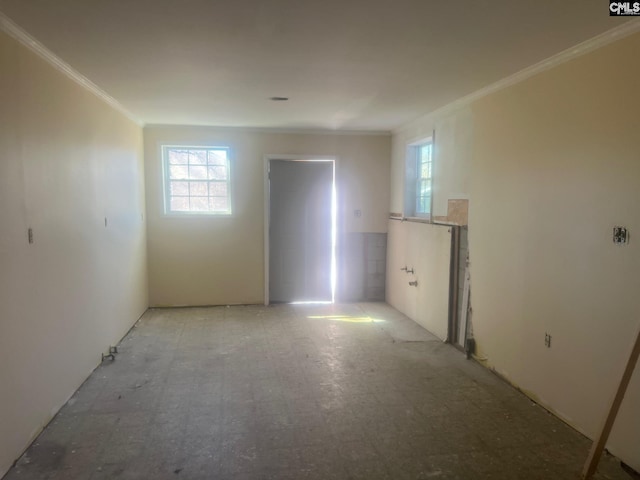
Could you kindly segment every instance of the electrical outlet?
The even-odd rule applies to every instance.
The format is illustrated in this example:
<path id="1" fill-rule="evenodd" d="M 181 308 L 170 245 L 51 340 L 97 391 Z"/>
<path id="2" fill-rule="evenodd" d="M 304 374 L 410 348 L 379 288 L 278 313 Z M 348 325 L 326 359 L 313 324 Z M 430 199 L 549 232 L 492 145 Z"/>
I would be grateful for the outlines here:
<path id="1" fill-rule="evenodd" d="M 362 215 L 362 211 L 360 209 L 356 209 L 355 211 L 354 209 L 354 215 L 356 218 L 360 218 Z"/>
<path id="2" fill-rule="evenodd" d="M 551 339 L 552 339 L 551 335 L 545 332 L 545 346 L 548 348 L 552 347 L 551 346 Z"/>
<path id="3" fill-rule="evenodd" d="M 619 245 L 626 245 L 629 241 L 629 237 L 628 232 L 626 228 L 622 226 L 615 226 L 613 229 L 613 240 L 614 244 Z"/>

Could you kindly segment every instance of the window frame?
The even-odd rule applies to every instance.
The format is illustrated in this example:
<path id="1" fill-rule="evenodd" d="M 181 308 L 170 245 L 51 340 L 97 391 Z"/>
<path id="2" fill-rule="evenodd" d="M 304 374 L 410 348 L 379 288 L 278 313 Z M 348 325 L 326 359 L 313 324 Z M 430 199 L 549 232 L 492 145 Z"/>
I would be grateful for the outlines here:
<path id="1" fill-rule="evenodd" d="M 426 218 L 430 219 L 432 215 L 433 197 L 433 141 L 429 141 L 424 143 L 414 146 L 415 166 L 414 191 L 414 199 L 413 212 L 416 217 L 421 218 Z M 428 181 L 429 196 L 428 197 L 428 212 L 423 211 L 419 211 L 420 199 L 426 197 L 420 194 L 421 192 L 421 185 L 424 180 Z M 429 148 L 429 158 L 428 162 L 422 162 L 422 155 L 423 149 L 428 146 Z M 429 176 L 426 178 L 422 177 L 422 168 L 424 164 L 428 164 Z"/>
<path id="2" fill-rule="evenodd" d="M 404 204 L 405 218 L 415 218 L 423 221 L 432 222 L 433 215 L 435 165 L 435 132 L 430 136 L 407 144 L 405 162 L 405 179 Z M 429 212 L 418 212 L 418 204 L 420 196 L 420 192 L 419 185 L 422 180 L 420 176 L 421 168 L 421 156 L 422 148 L 430 144 L 430 176 L 429 181 L 430 193 L 428 205 Z"/>
<path id="3" fill-rule="evenodd" d="M 234 215 L 233 190 L 233 173 L 231 148 L 225 145 L 161 144 L 160 149 L 162 169 L 163 185 L 162 191 L 163 201 L 163 212 L 165 216 L 178 217 L 222 217 L 227 218 Z M 169 153 L 171 149 L 190 150 L 203 150 L 207 151 L 216 150 L 226 150 L 226 163 L 227 177 L 225 181 L 218 181 L 221 183 L 226 183 L 228 208 L 224 211 L 180 211 L 171 209 L 171 199 L 172 197 L 170 189 L 172 180 L 180 180 L 171 178 L 170 170 Z M 186 197 L 190 199 L 193 197 L 190 192 Z M 194 180 L 188 179 L 183 180 L 189 182 Z M 211 182 L 211 179 L 201 181 Z M 206 198 L 210 198 L 209 194 Z"/>

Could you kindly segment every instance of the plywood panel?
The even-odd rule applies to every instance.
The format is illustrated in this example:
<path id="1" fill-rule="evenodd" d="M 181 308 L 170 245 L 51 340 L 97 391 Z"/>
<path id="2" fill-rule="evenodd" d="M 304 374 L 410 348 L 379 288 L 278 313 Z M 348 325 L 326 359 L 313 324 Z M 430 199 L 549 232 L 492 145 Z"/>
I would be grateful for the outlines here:
<path id="1" fill-rule="evenodd" d="M 407 253 L 406 249 L 407 235 L 406 223 L 398 220 L 389 220 L 388 227 L 387 250 L 386 287 L 386 301 L 402 313 L 407 314 L 407 279 L 406 274 L 401 269 L 407 266 Z"/>
<path id="2" fill-rule="evenodd" d="M 451 232 L 448 227 L 416 222 L 402 222 L 390 220 L 388 246 L 387 301 L 393 306 L 442 340 L 446 340 L 448 331 L 449 285 L 451 240 Z M 407 267 L 413 273 L 406 273 L 400 269 Z M 417 286 L 410 286 L 409 282 L 418 281 Z"/>
<path id="3" fill-rule="evenodd" d="M 468 224 L 468 217 L 469 201 L 466 199 L 448 199 L 448 222 L 457 225 L 463 226 Z"/>

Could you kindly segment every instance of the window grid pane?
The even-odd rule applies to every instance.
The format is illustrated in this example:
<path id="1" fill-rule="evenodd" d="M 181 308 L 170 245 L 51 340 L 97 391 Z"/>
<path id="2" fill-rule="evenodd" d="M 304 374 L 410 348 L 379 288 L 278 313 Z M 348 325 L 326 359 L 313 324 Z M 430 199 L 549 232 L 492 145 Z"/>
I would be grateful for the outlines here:
<path id="1" fill-rule="evenodd" d="M 167 209 L 167 213 L 188 213 L 231 214 L 229 165 L 228 150 L 220 147 L 214 148 L 165 147 L 163 153 L 167 178 L 165 191 Z"/>
<path id="2" fill-rule="evenodd" d="M 431 206 L 432 161 L 432 143 L 427 143 L 416 148 L 416 169 L 417 173 L 416 178 L 416 214 L 423 215 L 429 215 Z"/>

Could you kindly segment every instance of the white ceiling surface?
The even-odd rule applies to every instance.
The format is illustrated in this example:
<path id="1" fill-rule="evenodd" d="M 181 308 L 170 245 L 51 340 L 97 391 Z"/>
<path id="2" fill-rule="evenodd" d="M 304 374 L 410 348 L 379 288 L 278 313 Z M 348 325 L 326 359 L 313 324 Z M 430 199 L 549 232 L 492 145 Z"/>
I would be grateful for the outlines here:
<path id="1" fill-rule="evenodd" d="M 609 16 L 605 0 L 321 0 L 0 0 L 0 11 L 73 68 L 83 74 L 146 124 L 175 124 L 249 127 L 387 131 L 436 109 L 629 20 Z M 289 102 L 270 102 L 272 96 L 290 96 Z"/>

